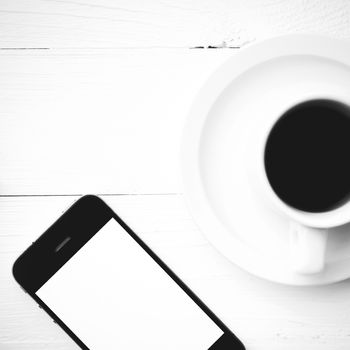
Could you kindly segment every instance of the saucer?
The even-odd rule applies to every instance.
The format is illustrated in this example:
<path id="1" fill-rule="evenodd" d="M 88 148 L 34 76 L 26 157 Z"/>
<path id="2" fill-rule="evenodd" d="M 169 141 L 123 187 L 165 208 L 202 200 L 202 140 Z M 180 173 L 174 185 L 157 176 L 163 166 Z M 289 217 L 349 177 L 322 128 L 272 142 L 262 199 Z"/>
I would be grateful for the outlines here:
<path id="1" fill-rule="evenodd" d="M 295 35 L 275 38 L 243 48 L 219 68 L 204 85 L 193 103 L 184 132 L 181 156 L 184 191 L 191 212 L 198 226 L 212 244 L 231 261 L 252 274 L 276 282 L 293 285 L 318 285 L 336 282 L 350 277 L 350 224 L 330 230 L 326 256 L 326 268 L 319 274 L 297 274 L 291 268 L 289 258 L 289 238 L 288 229 L 289 219 L 263 198 L 255 188 L 246 169 L 245 163 L 247 144 L 255 141 L 251 130 L 259 127 L 260 120 L 268 113 L 283 113 L 287 106 L 291 106 L 301 100 L 334 96 L 340 97 L 350 105 L 350 42 L 315 36 Z"/>

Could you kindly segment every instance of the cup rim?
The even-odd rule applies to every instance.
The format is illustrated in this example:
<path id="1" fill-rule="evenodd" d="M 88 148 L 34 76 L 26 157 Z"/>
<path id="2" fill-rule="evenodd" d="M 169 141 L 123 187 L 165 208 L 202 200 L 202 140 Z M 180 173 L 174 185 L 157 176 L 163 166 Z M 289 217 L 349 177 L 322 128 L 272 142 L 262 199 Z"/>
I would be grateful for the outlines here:
<path id="1" fill-rule="evenodd" d="M 301 210 L 293 207 L 284 202 L 276 193 L 272 187 L 266 173 L 264 158 L 266 145 L 268 138 L 273 127 L 277 122 L 287 111 L 296 106 L 309 101 L 322 100 L 334 101 L 342 104 L 350 110 L 350 101 L 346 101 L 342 98 L 338 96 L 314 96 L 301 99 L 299 101 L 291 103 L 281 112 L 271 118 L 265 128 L 261 141 L 260 153 L 259 157 L 260 161 L 259 167 L 263 170 L 259 172 L 262 175 L 260 179 L 265 196 L 271 201 L 274 206 L 290 218 L 306 226 L 317 228 L 329 228 L 339 226 L 345 224 L 350 221 L 350 199 L 336 208 L 322 212 L 310 212 Z"/>

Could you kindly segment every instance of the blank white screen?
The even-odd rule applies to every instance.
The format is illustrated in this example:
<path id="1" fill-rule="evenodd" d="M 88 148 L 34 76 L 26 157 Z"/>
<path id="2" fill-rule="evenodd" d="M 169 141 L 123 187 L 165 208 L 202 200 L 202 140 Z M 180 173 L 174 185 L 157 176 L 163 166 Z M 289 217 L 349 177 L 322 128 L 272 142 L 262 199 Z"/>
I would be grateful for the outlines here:
<path id="1" fill-rule="evenodd" d="M 207 349 L 224 333 L 133 239 L 115 220 L 111 219 L 107 224 L 54 275 L 38 290 L 37 294 L 90 350 L 121 349 L 181 349 L 202 350 Z"/>

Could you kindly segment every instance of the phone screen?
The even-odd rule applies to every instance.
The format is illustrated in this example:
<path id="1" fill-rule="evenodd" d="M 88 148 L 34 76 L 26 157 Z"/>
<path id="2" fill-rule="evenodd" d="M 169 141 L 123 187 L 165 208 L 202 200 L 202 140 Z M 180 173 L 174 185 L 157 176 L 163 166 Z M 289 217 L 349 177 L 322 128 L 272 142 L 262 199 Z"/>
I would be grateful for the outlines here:
<path id="1" fill-rule="evenodd" d="M 94 350 L 117 349 L 194 349 L 202 350 L 207 349 L 223 335 L 223 331 L 207 315 L 126 231 L 113 217 L 70 259 L 35 293 L 88 348 Z"/>

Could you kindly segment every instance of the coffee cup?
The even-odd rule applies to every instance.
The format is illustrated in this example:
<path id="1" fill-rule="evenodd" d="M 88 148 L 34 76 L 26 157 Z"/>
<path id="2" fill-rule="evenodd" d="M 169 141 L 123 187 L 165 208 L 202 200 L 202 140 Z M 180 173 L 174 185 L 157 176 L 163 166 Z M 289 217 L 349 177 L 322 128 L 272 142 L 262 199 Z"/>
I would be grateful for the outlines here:
<path id="1" fill-rule="evenodd" d="M 295 273 L 308 274 L 321 273 L 325 268 L 325 255 L 327 243 L 332 228 L 350 222 L 350 105 L 338 99 L 322 98 L 315 98 L 297 102 L 290 106 L 281 113 L 270 118 L 260 132 L 259 174 L 262 191 L 276 209 L 287 217 L 288 221 L 290 241 L 289 245 L 290 267 Z"/>

